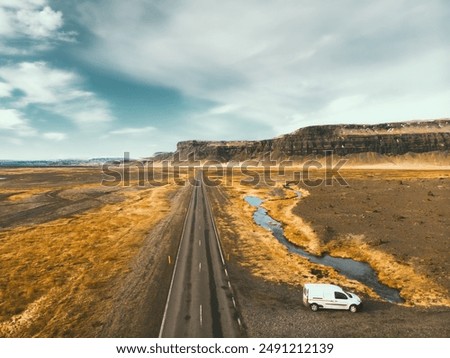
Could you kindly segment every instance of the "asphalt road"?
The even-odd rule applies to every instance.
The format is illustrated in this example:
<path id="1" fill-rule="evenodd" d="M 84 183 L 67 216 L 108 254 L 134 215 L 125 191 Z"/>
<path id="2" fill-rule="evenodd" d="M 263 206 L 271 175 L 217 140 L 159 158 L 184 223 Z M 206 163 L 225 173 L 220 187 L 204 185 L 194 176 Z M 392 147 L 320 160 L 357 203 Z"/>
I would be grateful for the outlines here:
<path id="1" fill-rule="evenodd" d="M 241 335 L 241 323 L 230 283 L 208 199 L 204 184 L 199 180 L 198 185 L 194 187 L 184 226 L 183 232 L 174 268 L 172 279 L 159 336 L 171 338 L 192 337 L 237 337 Z"/>

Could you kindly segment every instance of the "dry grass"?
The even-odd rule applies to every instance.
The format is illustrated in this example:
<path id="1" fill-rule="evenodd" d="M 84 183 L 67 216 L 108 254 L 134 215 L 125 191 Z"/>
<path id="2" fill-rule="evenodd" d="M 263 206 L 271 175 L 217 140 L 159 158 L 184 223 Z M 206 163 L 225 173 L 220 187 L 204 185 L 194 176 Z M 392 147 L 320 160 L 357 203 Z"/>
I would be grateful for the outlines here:
<path id="1" fill-rule="evenodd" d="M 297 202 L 299 200 L 297 196 L 292 196 L 283 198 L 271 197 L 268 192 L 266 201 L 261 205 L 266 209 L 267 209 L 271 216 L 278 221 L 282 222 L 285 235 L 291 242 L 306 249 L 311 253 L 317 255 L 323 254 L 324 250 L 320 240 L 311 226 L 306 224 L 302 219 L 291 212 L 292 208 Z M 309 196 L 310 195 L 308 191 L 304 189 L 299 189 L 303 197 Z M 291 193 L 287 193 L 288 196 Z"/>
<path id="2" fill-rule="evenodd" d="M 10 191 L 4 190 L 6 191 L 0 191 L 0 194 L 12 194 L 6 199 L 9 201 L 20 201 L 27 200 L 33 197 L 44 193 L 48 191 L 47 189 L 30 189 L 16 194 L 14 194 L 18 191 L 14 191 L 8 190 Z"/>
<path id="3" fill-rule="evenodd" d="M 307 282 L 320 282 L 324 280 L 328 282 L 343 285 L 349 289 L 361 292 L 375 297 L 376 295 L 371 289 L 362 285 L 356 281 L 348 279 L 335 271 L 308 261 L 307 259 L 289 252 L 286 247 L 273 238 L 272 234 L 254 223 L 252 216 L 255 209 L 244 202 L 244 196 L 249 195 L 257 195 L 262 198 L 269 193 L 267 189 L 261 188 L 257 189 L 240 186 L 236 182 L 235 186 L 225 188 L 229 202 L 225 205 L 214 205 L 218 217 L 217 222 L 226 253 L 237 258 L 242 266 L 249 268 L 253 275 L 277 283 L 287 283 L 299 287 Z"/>
<path id="4" fill-rule="evenodd" d="M 297 203 L 297 199 L 266 201 L 264 206 L 273 218 L 283 223 L 286 238 L 290 241 L 305 248 L 312 253 L 320 255 L 326 252 L 335 257 L 349 258 L 368 263 L 377 272 L 380 282 L 388 286 L 398 289 L 408 305 L 427 306 L 450 306 L 450 302 L 447 291 L 428 278 L 416 272 L 412 266 L 407 263 L 398 262 L 392 255 L 370 246 L 357 235 L 349 235 L 343 240 L 333 240 L 325 245 L 322 244 L 309 223 L 305 223 L 302 219 L 292 213 L 292 209 Z"/>
<path id="5" fill-rule="evenodd" d="M 313 230 L 311 225 L 292 213 L 292 209 L 297 203 L 297 198 L 287 200 L 267 201 L 264 205 L 269 211 L 271 216 L 283 223 L 287 239 L 294 243 L 307 248 L 311 253 L 320 254 L 327 252 L 333 256 L 353 259 L 369 263 L 378 274 L 380 281 L 387 285 L 398 289 L 408 305 L 427 306 L 450 306 L 447 290 L 433 282 L 430 278 L 418 273 L 411 264 L 397 261 L 392 255 L 371 246 L 355 235 L 347 235 L 344 240 L 333 240 L 324 246 Z M 369 171 L 354 170 L 345 172 L 345 177 L 362 178 L 368 175 L 387 179 L 436 178 L 448 177 L 448 172 L 438 171 L 383 171 L 377 170 Z"/>
<path id="6" fill-rule="evenodd" d="M 0 233 L 0 255 L 2 262 L 0 269 L 0 337 L 60 336 L 87 336 L 98 326 L 102 324 L 101 317 L 110 307 L 113 287 L 116 281 L 130 270 L 130 261 L 135 256 L 149 231 L 165 216 L 170 205 L 169 195 L 179 187 L 173 185 L 149 189 L 128 188 L 123 190 L 124 201 L 104 206 L 67 219 L 59 219 L 37 226 L 21 227 Z"/>
<path id="7" fill-rule="evenodd" d="M 391 255 L 362 241 L 358 236 L 350 235 L 344 240 L 333 240 L 324 245 L 316 234 L 311 225 L 292 213 L 292 208 L 299 202 L 297 196 L 282 186 L 280 181 L 275 188 L 262 186 L 256 188 L 242 185 L 239 177 L 235 176 L 233 186 L 225 187 L 230 201 L 223 210 L 218 225 L 227 248 L 240 258 L 242 265 L 249 267 L 253 274 L 271 281 L 299 285 L 308 282 L 326 282 L 335 283 L 368 294 L 375 298 L 379 298 L 371 289 L 358 282 L 349 280 L 330 268 L 310 263 L 307 259 L 292 254 L 268 232 L 254 223 L 252 216 L 255 209 L 244 202 L 245 195 L 256 195 L 265 201 L 263 205 L 274 219 L 283 223 L 286 238 L 292 242 L 305 248 L 312 253 L 319 255 L 326 252 L 333 256 L 353 259 L 369 263 L 378 274 L 380 282 L 400 290 L 400 294 L 406 300 L 405 305 L 426 306 L 450 306 L 450 301 L 446 289 L 438 285 L 429 278 L 419 273 L 411 263 L 399 262 Z M 437 178 L 448 175 L 440 171 L 419 172 L 393 171 L 387 172 L 375 170 L 368 175 L 386 177 L 390 179 L 407 178 Z M 355 177 L 368 176 L 367 171 L 354 170 L 345 174 Z M 310 194 L 306 190 L 300 189 L 304 197 Z M 230 218 L 226 218 L 227 213 Z M 237 234 L 238 238 L 233 237 Z"/>
<path id="8" fill-rule="evenodd" d="M 372 247 L 363 241 L 360 236 L 348 235 L 345 240 L 334 240 L 325 246 L 325 250 L 329 252 L 334 256 L 350 258 L 369 263 L 378 274 L 379 280 L 383 283 L 391 287 L 397 288 L 400 292 L 401 296 L 405 299 L 407 305 L 422 306 L 428 307 L 433 306 L 445 306 L 450 307 L 450 301 L 447 290 L 437 284 L 431 279 L 421 274 L 410 264 L 403 262 L 398 262 L 392 255 Z"/>

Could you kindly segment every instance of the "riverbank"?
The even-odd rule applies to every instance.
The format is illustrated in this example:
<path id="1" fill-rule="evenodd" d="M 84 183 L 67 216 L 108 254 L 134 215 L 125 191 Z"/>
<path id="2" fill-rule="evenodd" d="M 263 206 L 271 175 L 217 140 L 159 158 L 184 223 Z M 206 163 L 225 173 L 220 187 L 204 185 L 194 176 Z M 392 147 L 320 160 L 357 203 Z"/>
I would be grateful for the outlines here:
<path id="1" fill-rule="evenodd" d="M 418 296 L 410 295 L 407 304 L 391 304 L 380 299 L 373 291 L 362 285 L 320 265 L 313 265 L 305 259 L 289 253 L 268 231 L 255 224 L 252 216 L 256 209 L 244 201 L 245 196 L 254 195 L 267 200 L 263 205 L 274 219 L 283 222 L 285 231 L 289 231 L 289 224 L 303 224 L 298 236 L 307 250 L 316 253 L 329 252 L 330 244 L 346 242 L 344 237 L 338 240 L 322 235 L 331 231 L 325 226 L 343 221 L 329 206 L 340 200 L 338 193 L 347 193 L 340 208 L 343 216 L 347 211 L 347 207 L 353 207 L 352 217 L 359 215 L 363 221 L 368 209 L 359 207 L 365 203 L 361 196 L 367 195 L 366 189 L 375 178 L 377 185 L 369 195 L 375 203 L 378 194 L 385 198 L 379 203 L 390 208 L 390 213 L 404 210 L 405 201 L 410 202 L 410 208 L 417 208 L 408 213 L 408 219 L 426 222 L 429 218 L 421 213 L 422 201 L 439 196 L 444 204 L 449 196 L 443 196 L 449 176 L 449 172 L 379 171 L 367 171 L 355 170 L 344 175 L 351 187 L 321 186 L 313 188 L 300 185 L 299 189 L 305 194 L 300 202 L 296 197 L 292 182 L 289 190 L 282 185 L 284 178 L 274 178 L 278 185 L 269 187 L 260 183 L 255 186 L 241 182 L 242 177 L 235 177 L 232 185 L 211 189 L 217 222 L 239 304 L 249 336 L 303 337 L 448 337 L 450 333 L 446 323 L 450 317 L 447 288 L 444 277 L 448 277 L 448 241 L 434 238 L 439 270 L 420 254 L 427 252 L 426 240 L 398 240 L 398 232 L 389 239 L 392 244 L 392 251 L 385 250 L 387 237 L 366 238 L 364 242 L 354 243 L 364 248 L 370 246 L 385 255 L 392 255 L 394 261 L 388 266 L 395 271 L 395 263 L 402 265 L 407 269 L 405 278 L 394 272 L 393 278 L 398 282 L 409 284 L 412 293 L 416 289 Z M 301 289 L 304 282 L 325 282 L 336 283 L 363 296 L 365 305 L 363 311 L 355 315 L 344 312 L 323 311 L 316 315 L 301 304 Z M 436 208 L 427 215 L 432 215 L 428 225 L 435 226 L 438 236 L 446 220 Z M 423 187 L 413 187 L 412 191 L 402 191 L 388 190 L 393 183 L 407 187 L 411 180 L 426 183 Z M 424 279 L 425 284 L 438 289 L 425 292 L 426 299 L 421 299 L 427 286 L 421 287 L 410 273 Z M 296 211 L 301 205 L 315 201 L 315 205 L 308 206 L 308 215 L 303 216 Z M 364 226 L 356 222 L 352 225 L 344 221 L 341 225 L 350 229 L 364 230 Z M 408 261 L 406 256 L 412 245 L 417 256 Z M 345 256 L 346 249 L 344 245 L 335 245 L 344 251 L 338 256 Z M 402 218 L 397 224 L 397 230 L 402 230 Z M 308 243 L 308 234 L 313 234 L 315 239 Z M 420 190 L 414 200 L 410 195 Z M 428 270 L 416 265 L 420 261 Z M 322 227 L 314 220 L 319 216 Z M 428 193 L 434 186 L 433 196 Z M 393 192 L 402 198 L 395 198 Z M 317 192 L 322 192 L 318 200 Z M 438 186 L 444 191 L 438 192 Z M 279 204 L 281 210 L 275 210 Z M 376 225 L 376 219 L 370 223 Z M 432 229 L 428 236 L 434 234 Z M 355 191 L 359 195 L 351 195 Z M 437 207 L 444 209 L 444 205 Z"/>

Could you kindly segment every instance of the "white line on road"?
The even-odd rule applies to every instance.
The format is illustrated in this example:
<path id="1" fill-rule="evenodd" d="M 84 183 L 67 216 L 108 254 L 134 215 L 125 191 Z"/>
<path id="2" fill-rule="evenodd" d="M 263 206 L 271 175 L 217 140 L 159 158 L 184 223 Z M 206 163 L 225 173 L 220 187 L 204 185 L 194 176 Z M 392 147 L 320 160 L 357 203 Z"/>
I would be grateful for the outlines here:
<path id="1" fill-rule="evenodd" d="M 200 326 L 202 326 L 203 322 L 202 306 L 203 305 L 200 305 L 200 318 L 199 316 L 200 322 Z"/>
<path id="2" fill-rule="evenodd" d="M 232 302 L 235 309 L 236 309 L 236 302 L 233 296 L 232 298 Z"/>
<path id="3" fill-rule="evenodd" d="M 216 239 L 218 246 L 221 259 L 223 267 L 224 265 L 225 267 L 225 260 L 223 254 L 222 249 L 219 238 L 219 233 L 217 229 L 213 215 L 211 210 L 211 206 L 209 198 L 206 192 L 202 186 L 202 188 L 203 192 L 206 199 L 207 205 L 207 209 L 210 215 L 211 220 L 212 224 L 215 234 Z"/>
<path id="4" fill-rule="evenodd" d="M 179 252 L 180 254 L 183 239 L 188 221 L 188 211 L 186 211 L 181 237 L 179 244 L 175 261 L 175 264 L 173 269 L 172 274 L 169 290 L 167 298 L 160 330 L 158 337 L 162 338 L 163 333 L 167 316 L 168 308 L 171 295 L 174 283 L 175 275 L 177 269 L 179 257 Z M 188 208 L 189 209 L 193 206 L 193 202 L 192 198 L 193 198 L 195 191 L 196 190 L 193 190 L 190 197 L 190 200 Z"/>
<path id="5" fill-rule="evenodd" d="M 199 246 L 201 246 L 201 240 L 199 238 Z"/>
<path id="6" fill-rule="evenodd" d="M 228 276 L 228 272 L 226 268 L 224 269 L 227 279 L 229 275 Z"/>
<path id="7" fill-rule="evenodd" d="M 199 263 L 199 271 L 200 273 L 202 268 L 202 264 L 200 261 Z"/>

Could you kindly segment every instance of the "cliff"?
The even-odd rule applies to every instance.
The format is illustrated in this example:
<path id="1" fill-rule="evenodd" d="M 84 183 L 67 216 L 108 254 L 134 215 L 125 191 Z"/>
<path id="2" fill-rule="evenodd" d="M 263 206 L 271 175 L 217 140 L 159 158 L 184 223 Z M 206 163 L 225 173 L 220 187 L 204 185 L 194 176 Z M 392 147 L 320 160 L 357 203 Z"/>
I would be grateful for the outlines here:
<path id="1" fill-rule="evenodd" d="M 315 156 L 323 156 L 327 150 L 339 156 L 359 155 L 363 153 L 374 153 L 385 156 L 395 156 L 413 153 L 446 152 L 447 155 L 450 145 L 450 119 L 444 119 L 431 121 L 417 121 L 379 124 L 375 125 L 334 125 L 314 126 L 303 128 L 291 133 L 272 139 L 257 141 L 184 141 L 177 144 L 177 152 L 183 160 L 194 153 L 196 160 L 242 161 L 252 159 L 261 159 L 266 153 L 270 152 L 273 159 L 278 160 L 291 159 L 295 160 Z"/>

